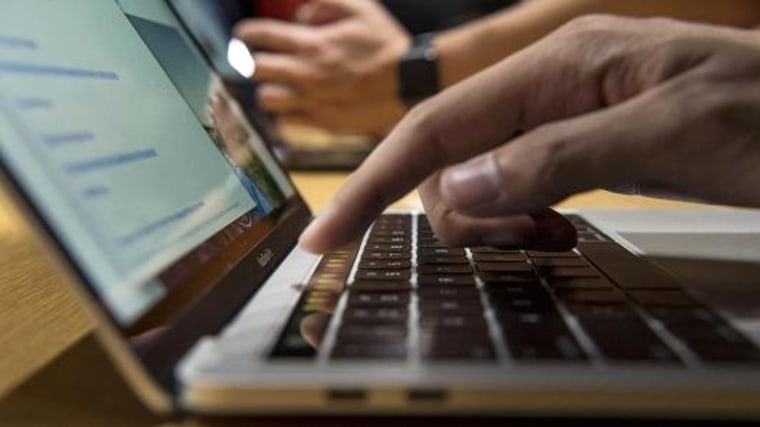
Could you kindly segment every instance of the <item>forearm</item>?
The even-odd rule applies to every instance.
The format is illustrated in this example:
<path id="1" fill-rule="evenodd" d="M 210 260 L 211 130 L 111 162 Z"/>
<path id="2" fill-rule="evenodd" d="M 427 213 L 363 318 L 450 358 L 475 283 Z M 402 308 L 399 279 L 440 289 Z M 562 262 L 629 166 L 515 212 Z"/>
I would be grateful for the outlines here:
<path id="1" fill-rule="evenodd" d="M 711 1 L 673 0 L 529 0 L 520 5 L 461 27 L 441 33 L 434 42 L 438 51 L 442 86 L 447 87 L 497 62 L 507 56 L 529 45 L 573 18 L 589 14 L 608 14 L 641 17 L 666 16 L 682 20 L 745 27 L 760 24 L 760 2 L 756 0 L 733 0 Z"/>

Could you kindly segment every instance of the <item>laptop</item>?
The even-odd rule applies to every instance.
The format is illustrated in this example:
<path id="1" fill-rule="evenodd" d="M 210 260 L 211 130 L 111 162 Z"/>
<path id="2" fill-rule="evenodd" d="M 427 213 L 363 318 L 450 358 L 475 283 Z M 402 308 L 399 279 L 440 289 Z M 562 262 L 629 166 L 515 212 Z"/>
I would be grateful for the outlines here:
<path id="1" fill-rule="evenodd" d="M 579 244 L 573 251 L 555 253 L 487 248 L 449 248 L 440 243 L 422 212 L 391 212 L 378 218 L 361 241 L 320 257 L 298 249 L 296 239 L 312 216 L 290 180 L 215 73 L 193 47 L 193 41 L 164 2 L 86 0 L 6 1 L 0 29 L 0 180 L 93 318 L 102 344 L 136 394 L 157 413 L 181 411 L 203 414 L 452 414 L 757 418 L 760 414 L 760 297 L 757 290 L 760 267 L 760 213 L 748 210 L 708 209 L 653 211 L 579 211 L 566 213 L 579 231 Z"/>
<path id="2" fill-rule="evenodd" d="M 375 138 L 364 135 L 337 134 L 325 130 L 303 126 L 288 126 L 276 125 L 274 117 L 260 109 L 256 97 L 256 84 L 249 79 L 248 71 L 238 65 L 236 50 L 242 43 L 232 40 L 232 30 L 235 24 L 244 19 L 255 15 L 251 2 L 231 1 L 179 0 L 168 2 L 181 21 L 185 31 L 193 38 L 198 49 L 208 60 L 211 66 L 224 81 L 231 93 L 241 105 L 249 120 L 256 129 L 267 136 L 267 141 L 280 161 L 287 169 L 309 171 L 354 170 L 372 150 L 377 142 Z"/>

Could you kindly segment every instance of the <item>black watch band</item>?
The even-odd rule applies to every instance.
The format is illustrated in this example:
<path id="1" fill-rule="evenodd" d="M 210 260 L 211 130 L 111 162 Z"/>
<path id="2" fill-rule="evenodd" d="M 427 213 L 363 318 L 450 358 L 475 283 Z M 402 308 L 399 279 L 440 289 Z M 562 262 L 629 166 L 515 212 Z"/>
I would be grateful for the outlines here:
<path id="1" fill-rule="evenodd" d="M 415 37 L 410 48 L 399 63 L 399 96 L 407 106 L 412 106 L 437 93 L 440 87 L 437 54 L 432 42 L 435 33 L 425 33 Z"/>

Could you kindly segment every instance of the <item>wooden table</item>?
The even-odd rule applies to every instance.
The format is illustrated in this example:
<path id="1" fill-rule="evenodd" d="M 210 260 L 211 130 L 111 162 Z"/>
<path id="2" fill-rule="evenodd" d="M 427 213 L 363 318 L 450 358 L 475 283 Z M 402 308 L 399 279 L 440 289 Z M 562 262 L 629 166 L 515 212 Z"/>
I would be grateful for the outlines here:
<path id="1" fill-rule="evenodd" d="M 221 425 L 254 422 L 250 420 L 197 419 L 167 420 L 151 415 L 131 393 L 100 350 L 92 336 L 93 324 L 82 312 L 52 269 L 49 262 L 33 243 L 17 213 L 13 212 L 4 196 L 0 194 L 0 425 L 50 425 L 73 424 L 104 425 Z M 295 182 L 314 211 L 325 207 L 344 178 L 345 174 L 301 173 L 294 175 Z M 573 198 L 563 203 L 561 207 L 638 207 L 667 208 L 684 206 L 680 203 L 621 196 L 603 192 L 594 192 Z M 299 425 L 307 420 L 257 420 L 256 424 Z M 419 203 L 415 195 L 410 195 L 399 202 L 398 207 L 416 207 Z M 363 420 L 362 425 L 388 423 L 384 420 Z M 413 420 L 394 420 L 394 424 L 414 424 Z M 353 425 L 349 420 L 331 420 L 329 424 L 342 423 Z M 446 425 L 454 421 L 444 419 L 436 422 Z M 478 420 L 481 424 L 499 420 Z"/>

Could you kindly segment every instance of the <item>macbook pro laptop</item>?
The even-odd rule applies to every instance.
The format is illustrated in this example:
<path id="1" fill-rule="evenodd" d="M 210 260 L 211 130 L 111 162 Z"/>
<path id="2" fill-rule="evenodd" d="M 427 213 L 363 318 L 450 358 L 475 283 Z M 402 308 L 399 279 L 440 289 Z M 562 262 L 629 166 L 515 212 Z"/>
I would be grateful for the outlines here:
<path id="1" fill-rule="evenodd" d="M 286 169 L 307 171 L 318 170 L 354 170 L 372 150 L 377 142 L 375 138 L 364 135 L 337 134 L 325 130 L 303 126 L 278 126 L 274 117 L 259 109 L 256 97 L 256 84 L 251 81 L 247 71 L 236 66 L 236 48 L 240 49 L 237 41 L 231 44 L 233 27 L 241 20 L 256 16 L 252 2 L 236 0 L 213 1 L 201 0 L 170 0 L 169 3 L 188 35 L 194 39 L 198 48 L 208 60 L 214 70 L 225 82 L 228 89 L 241 106 L 249 120 L 256 129 L 267 136 L 267 142 Z"/>
<path id="2" fill-rule="evenodd" d="M 156 412 L 184 411 L 208 414 L 269 413 L 466 414 L 707 417 L 747 418 L 760 416 L 760 212 L 722 209 L 566 212 L 580 234 L 577 249 L 560 253 L 486 248 L 448 248 L 439 241 L 421 212 L 391 212 L 379 218 L 360 242 L 320 257 L 300 251 L 295 242 L 312 215 L 288 177 L 212 69 L 166 3 L 146 0 L 6 0 L 0 27 L 0 180 L 95 320 L 102 344 L 136 393 Z"/>

